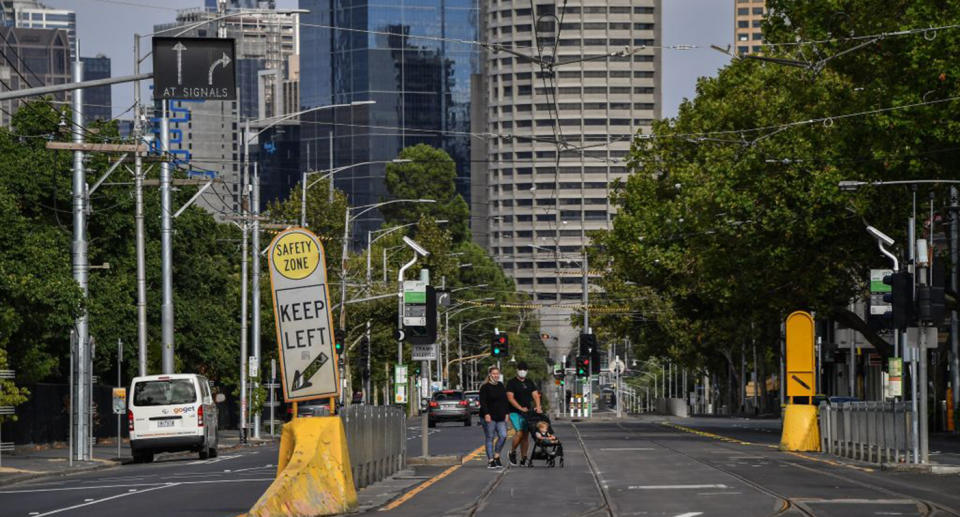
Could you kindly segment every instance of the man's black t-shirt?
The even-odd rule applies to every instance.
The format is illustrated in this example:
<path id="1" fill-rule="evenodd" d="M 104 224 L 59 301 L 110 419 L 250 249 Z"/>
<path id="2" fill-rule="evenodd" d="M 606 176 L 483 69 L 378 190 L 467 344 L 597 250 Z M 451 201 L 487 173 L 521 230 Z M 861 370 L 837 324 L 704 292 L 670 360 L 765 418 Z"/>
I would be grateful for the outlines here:
<path id="1" fill-rule="evenodd" d="M 521 381 L 518 377 L 507 382 L 506 391 L 513 394 L 514 398 L 519 405 L 533 411 L 533 392 L 538 391 L 535 383 L 528 378 Z M 510 412 L 519 412 L 516 408 L 511 405 Z"/>

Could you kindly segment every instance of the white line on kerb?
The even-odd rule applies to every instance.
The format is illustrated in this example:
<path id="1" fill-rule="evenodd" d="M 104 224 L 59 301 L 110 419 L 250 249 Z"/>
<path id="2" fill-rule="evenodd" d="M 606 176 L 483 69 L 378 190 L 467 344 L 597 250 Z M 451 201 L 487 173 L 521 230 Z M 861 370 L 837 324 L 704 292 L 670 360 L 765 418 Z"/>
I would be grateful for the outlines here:
<path id="1" fill-rule="evenodd" d="M 685 513 L 677 515 L 676 517 L 695 517 L 703 514 L 703 512 L 687 512 L 689 513 Z"/>
<path id="2" fill-rule="evenodd" d="M 172 483 L 163 485 L 134 492 L 128 492 L 100 499 L 90 501 L 80 504 L 54 510 L 44 513 L 35 515 L 35 517 L 42 517 L 80 508 L 128 496 L 171 487 L 180 484 L 178 483 Z"/>
<path id="3" fill-rule="evenodd" d="M 684 489 L 724 489 L 729 488 L 723 484 L 691 484 L 689 485 L 651 485 L 629 486 L 628 489 L 635 490 L 661 490 Z"/>

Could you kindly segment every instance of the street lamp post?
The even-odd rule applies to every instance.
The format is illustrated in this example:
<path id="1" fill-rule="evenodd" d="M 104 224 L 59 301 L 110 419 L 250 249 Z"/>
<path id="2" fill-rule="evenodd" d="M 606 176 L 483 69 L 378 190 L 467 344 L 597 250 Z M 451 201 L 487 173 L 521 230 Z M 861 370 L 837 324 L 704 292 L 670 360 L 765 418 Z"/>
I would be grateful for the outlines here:
<path id="1" fill-rule="evenodd" d="M 245 430 L 248 420 L 248 380 L 250 360 L 247 347 L 248 337 L 247 297 L 246 293 L 247 279 L 247 252 L 246 247 L 248 232 L 252 234 L 252 322 L 253 332 L 251 337 L 252 345 L 252 361 L 256 366 L 257 373 L 259 373 L 261 352 L 260 347 L 260 301 L 259 278 L 260 274 L 259 259 L 260 242 L 259 237 L 259 172 L 254 168 L 254 183 L 250 183 L 249 173 L 250 165 L 249 151 L 250 143 L 261 134 L 280 123 L 308 113 L 341 107 L 372 104 L 376 101 L 358 101 L 352 103 L 320 106 L 278 116 L 246 121 L 242 131 L 243 154 L 243 195 L 247 201 L 247 206 L 241 205 L 242 212 L 250 212 L 250 218 L 242 213 L 241 224 L 243 248 L 242 271 L 241 334 L 241 432 L 245 439 Z M 260 438 L 260 412 L 253 415 L 253 438 Z M 251 131 L 251 124 L 262 126 L 257 131 Z M 256 389 L 258 382 L 253 378 L 251 388 Z"/>
<path id="2" fill-rule="evenodd" d="M 300 223 L 302 227 L 306 227 L 306 192 L 312 186 L 326 178 L 330 178 L 328 202 L 332 204 L 333 200 L 333 175 L 342 171 L 362 166 L 376 164 L 399 163 L 407 163 L 412 161 L 407 159 L 396 159 L 392 160 L 367 161 L 324 170 L 314 171 L 306 171 L 302 173 L 301 190 L 301 212 Z M 314 174 L 324 174 L 311 184 L 307 183 L 308 177 Z M 371 101 L 360 104 L 371 104 L 376 101 Z"/>
<path id="3" fill-rule="evenodd" d="M 339 328 L 341 329 L 345 328 L 346 320 L 346 270 L 349 246 L 349 238 L 350 222 L 370 211 L 388 205 L 398 203 L 436 203 L 436 200 L 430 199 L 396 199 L 373 204 L 356 207 L 349 207 L 345 210 L 344 231 L 342 246 L 340 275 L 341 293 L 340 299 Z M 359 212 L 351 216 L 351 210 L 358 210 Z M 342 387 L 341 388 L 341 399 L 343 398 Z"/>

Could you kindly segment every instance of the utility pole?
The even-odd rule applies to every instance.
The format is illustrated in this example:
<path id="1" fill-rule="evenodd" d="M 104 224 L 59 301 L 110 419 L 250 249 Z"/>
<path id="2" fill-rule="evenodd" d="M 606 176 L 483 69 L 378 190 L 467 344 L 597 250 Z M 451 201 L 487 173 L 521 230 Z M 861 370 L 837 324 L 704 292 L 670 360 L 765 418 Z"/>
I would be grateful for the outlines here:
<path id="1" fill-rule="evenodd" d="M 958 349 L 960 326 L 960 319 L 958 319 L 958 312 L 955 308 L 950 314 L 950 344 L 951 348 L 950 365 L 954 420 L 954 432 L 960 431 L 960 380 L 960 354 Z M 960 244 L 960 222 L 958 218 L 960 214 L 960 193 L 956 187 L 951 186 L 950 193 L 950 205 L 951 219 L 950 238 L 951 268 L 950 284 L 953 292 L 957 293 L 960 288 L 960 282 L 957 265 L 960 258 L 958 251 Z"/>
<path id="2" fill-rule="evenodd" d="M 328 180 L 328 206 L 332 206 L 334 195 L 334 179 L 333 175 L 334 165 L 334 149 L 333 130 L 328 132 L 329 167 L 331 174 Z"/>
<path id="3" fill-rule="evenodd" d="M 171 165 L 169 160 L 164 159 L 161 164 L 160 184 L 161 202 L 162 292 L 161 317 L 162 321 L 162 371 L 165 375 L 174 373 L 174 344 L 173 321 L 174 315 L 172 273 L 172 240 L 173 236 L 172 219 L 173 214 L 171 184 Z M 165 159 L 169 155 L 169 126 L 167 114 L 168 101 L 164 100 L 161 104 L 161 153 Z"/>
<path id="4" fill-rule="evenodd" d="M 260 340 L 261 327 L 260 308 L 260 236 L 259 207 L 260 197 L 259 193 L 260 185 L 258 163 L 253 163 L 253 170 L 252 201 L 251 207 L 252 219 L 252 247 L 251 251 L 252 263 L 252 283 L 251 287 L 252 309 L 252 325 L 253 329 L 252 336 L 253 360 L 255 364 L 256 375 L 251 379 L 252 385 L 252 390 L 257 390 L 259 386 L 260 364 L 261 353 Z M 260 439 L 261 412 L 259 408 L 253 416 L 253 435 L 254 439 Z"/>
<path id="5" fill-rule="evenodd" d="M 242 179 L 241 183 L 240 226 L 242 234 L 241 245 L 241 313 L 240 388 L 241 407 L 240 416 L 240 438 L 242 442 L 246 442 L 247 436 L 248 407 L 247 389 L 248 385 L 248 271 L 249 250 L 248 241 L 249 220 L 248 216 L 250 179 L 248 166 L 249 157 L 246 151 L 249 132 L 249 120 L 242 130 L 242 137 L 244 144 L 244 159 Z"/>
<path id="6" fill-rule="evenodd" d="M 84 462 L 89 459 L 90 426 L 87 416 L 90 411 L 91 399 L 89 391 L 90 357 L 88 315 L 84 307 L 75 321 L 76 337 L 76 346 L 72 354 L 77 373 L 74 377 L 76 399 L 72 401 L 71 413 L 75 414 L 76 431 L 73 449 L 76 455 L 73 459 Z M 73 220 L 72 256 L 72 271 L 74 280 L 79 284 L 84 300 L 88 295 L 88 278 L 89 270 L 86 231 L 86 187 L 84 165 L 84 152 L 75 149 L 73 157 L 72 196 Z M 84 144 L 83 125 L 83 90 L 78 88 L 72 91 L 72 140 L 74 144 Z M 83 81 L 83 64 L 77 56 L 73 66 L 74 82 Z"/>
<path id="7" fill-rule="evenodd" d="M 135 196 L 136 254 L 137 270 L 137 310 L 138 376 L 147 376 L 147 305 L 145 259 L 144 213 L 143 188 L 144 173 L 143 172 L 142 153 L 136 151 L 134 170 Z M 134 81 L 134 129 L 135 145 L 140 146 L 143 138 L 141 95 L 140 81 Z M 134 34 L 134 76 L 140 75 L 140 34 Z"/>

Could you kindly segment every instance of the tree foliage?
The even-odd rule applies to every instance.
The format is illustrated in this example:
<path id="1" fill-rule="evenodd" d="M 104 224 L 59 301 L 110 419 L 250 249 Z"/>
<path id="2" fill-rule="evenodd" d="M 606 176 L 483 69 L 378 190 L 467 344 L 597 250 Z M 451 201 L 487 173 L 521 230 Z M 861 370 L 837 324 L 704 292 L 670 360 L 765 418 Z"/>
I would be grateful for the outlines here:
<path id="1" fill-rule="evenodd" d="M 903 243 L 910 198 L 906 189 L 888 187 L 842 192 L 838 182 L 950 178 L 957 147 L 957 102 L 916 105 L 956 97 L 960 72 L 952 57 L 960 36 L 960 31 L 950 30 L 887 38 L 846 39 L 911 28 L 950 25 L 960 20 L 960 7 L 932 0 L 878 3 L 861 0 L 770 0 L 771 16 L 764 25 L 765 57 L 810 64 L 802 67 L 754 59 L 736 59 L 713 78 L 700 79 L 694 99 L 683 102 L 676 118 L 655 122 L 651 133 L 637 138 L 629 159 L 630 176 L 615 196 L 619 209 L 612 230 L 602 238 L 597 260 L 608 260 L 612 269 L 603 282 L 608 294 L 639 309 L 641 316 L 612 315 L 603 319 L 612 330 L 636 337 L 643 354 L 669 355 L 695 367 L 730 358 L 730 351 L 755 338 L 774 346 L 780 321 L 790 310 L 809 309 L 827 315 L 842 309 L 863 290 L 868 268 L 888 265 L 863 227 L 865 222 L 881 228 Z"/>

